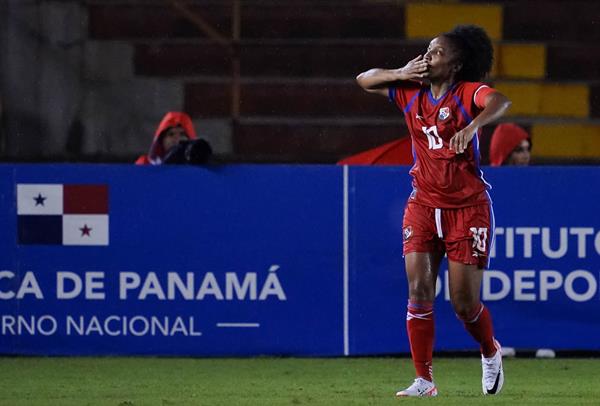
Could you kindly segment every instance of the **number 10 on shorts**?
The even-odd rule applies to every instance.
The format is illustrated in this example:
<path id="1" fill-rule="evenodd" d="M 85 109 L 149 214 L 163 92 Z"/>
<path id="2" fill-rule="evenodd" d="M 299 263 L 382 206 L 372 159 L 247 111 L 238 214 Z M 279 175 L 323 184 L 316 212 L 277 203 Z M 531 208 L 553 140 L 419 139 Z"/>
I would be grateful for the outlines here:
<path id="1" fill-rule="evenodd" d="M 470 230 L 473 236 L 473 248 L 478 250 L 479 252 L 484 253 L 486 252 L 486 245 L 488 229 L 485 227 L 479 228 L 475 227 L 471 227 Z"/>

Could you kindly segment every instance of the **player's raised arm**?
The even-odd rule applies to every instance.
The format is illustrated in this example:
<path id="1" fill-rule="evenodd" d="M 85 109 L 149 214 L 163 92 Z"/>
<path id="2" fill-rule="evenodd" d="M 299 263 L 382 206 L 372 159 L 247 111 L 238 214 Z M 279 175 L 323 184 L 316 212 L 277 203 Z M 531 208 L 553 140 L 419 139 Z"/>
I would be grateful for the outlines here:
<path id="1" fill-rule="evenodd" d="M 449 147 L 457 153 L 463 153 L 467 147 L 468 144 L 480 128 L 503 116 L 512 103 L 508 97 L 499 92 L 496 91 L 485 96 L 484 108 L 478 116 L 466 127 L 454 135 L 450 140 Z"/>
<path id="2" fill-rule="evenodd" d="M 358 83 L 364 90 L 368 92 L 380 94 L 387 97 L 388 95 L 388 87 L 396 81 L 413 80 L 427 78 L 428 65 L 420 54 L 415 58 L 407 63 L 404 67 L 396 69 L 371 69 L 358 75 L 356 79 Z"/>

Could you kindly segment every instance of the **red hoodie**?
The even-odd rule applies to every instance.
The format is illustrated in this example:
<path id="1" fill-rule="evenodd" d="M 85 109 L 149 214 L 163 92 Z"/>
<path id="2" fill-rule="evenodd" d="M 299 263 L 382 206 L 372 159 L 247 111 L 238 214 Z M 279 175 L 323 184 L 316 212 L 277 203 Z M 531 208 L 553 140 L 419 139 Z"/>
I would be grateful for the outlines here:
<path id="1" fill-rule="evenodd" d="M 197 137 L 192 121 L 188 114 L 181 112 L 168 112 L 163 118 L 156 130 L 154 136 L 148 155 L 141 155 L 135 162 L 136 165 L 146 165 L 150 164 L 154 165 L 161 164 L 163 159 L 166 154 L 162 145 L 162 136 L 166 130 L 172 127 L 180 126 L 183 128 L 190 139 L 196 139 Z"/>
<path id="2" fill-rule="evenodd" d="M 490 162 L 491 166 L 501 166 L 503 163 L 517 146 L 524 140 L 529 138 L 529 134 L 522 128 L 516 124 L 508 123 L 504 123 L 497 126 L 493 132 L 490 147 Z"/>

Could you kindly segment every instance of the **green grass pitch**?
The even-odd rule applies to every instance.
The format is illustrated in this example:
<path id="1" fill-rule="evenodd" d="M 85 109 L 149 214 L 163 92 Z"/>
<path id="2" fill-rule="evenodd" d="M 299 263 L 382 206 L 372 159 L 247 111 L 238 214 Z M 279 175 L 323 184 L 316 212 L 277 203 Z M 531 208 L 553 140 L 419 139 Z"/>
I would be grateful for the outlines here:
<path id="1" fill-rule="evenodd" d="M 434 372 L 439 391 L 439 397 L 428 399 L 396 399 L 393 394 L 413 381 L 413 367 L 408 358 L 304 358 L 195 359 L 191 358 L 72 358 L 12 357 L 0 359 L 0 405 L 16 406 L 21 405 L 112 405 L 116 406 L 161 405 L 385 405 L 412 404 L 455 405 L 600 405 L 600 359 L 505 359 L 504 365 L 506 377 L 503 393 L 494 397 L 485 397 L 481 394 L 480 361 L 475 358 L 442 358 L 434 361 Z"/>

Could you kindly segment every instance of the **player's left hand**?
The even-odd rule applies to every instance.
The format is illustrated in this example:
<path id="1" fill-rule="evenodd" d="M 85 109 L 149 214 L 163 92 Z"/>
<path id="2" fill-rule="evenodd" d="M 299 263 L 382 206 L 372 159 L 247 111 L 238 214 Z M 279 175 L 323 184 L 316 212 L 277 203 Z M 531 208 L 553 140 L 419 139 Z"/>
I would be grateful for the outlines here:
<path id="1" fill-rule="evenodd" d="M 455 134 L 450 140 L 449 145 L 450 149 L 454 151 L 457 154 L 462 154 L 467 149 L 468 143 L 472 140 L 476 133 L 478 129 L 468 126 L 463 129 Z"/>

